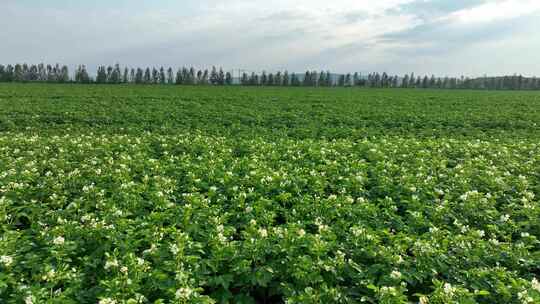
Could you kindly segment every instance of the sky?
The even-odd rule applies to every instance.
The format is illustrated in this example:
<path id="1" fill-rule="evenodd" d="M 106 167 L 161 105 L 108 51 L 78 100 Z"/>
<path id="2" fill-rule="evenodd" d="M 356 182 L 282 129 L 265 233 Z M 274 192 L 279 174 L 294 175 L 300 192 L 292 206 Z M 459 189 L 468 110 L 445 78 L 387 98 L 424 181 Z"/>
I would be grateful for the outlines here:
<path id="1" fill-rule="evenodd" d="M 0 0 L 0 63 L 61 63 L 73 67 L 78 64 L 86 64 L 91 71 L 98 66 L 119 63 L 124 66 L 142 67 L 149 66 L 194 66 L 200 68 L 220 66 L 226 70 L 267 71 L 287 70 L 293 72 L 312 70 L 329 70 L 336 73 L 376 71 L 402 75 L 410 72 L 442 76 L 470 76 L 516 74 L 540 76 L 540 0 L 267 0 L 114 0 L 81 1 L 77 0 Z"/>

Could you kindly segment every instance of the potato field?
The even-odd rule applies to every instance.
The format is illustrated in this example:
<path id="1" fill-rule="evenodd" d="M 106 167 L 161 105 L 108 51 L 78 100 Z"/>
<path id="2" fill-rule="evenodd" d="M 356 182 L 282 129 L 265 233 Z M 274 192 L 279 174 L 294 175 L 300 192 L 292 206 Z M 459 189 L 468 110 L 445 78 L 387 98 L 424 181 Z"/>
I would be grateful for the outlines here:
<path id="1" fill-rule="evenodd" d="M 486 303 L 540 303 L 540 92 L 512 92 L 336 88 L 295 88 L 0 84 L 0 303 L 86 303 L 98 304 L 173 303 Z"/>

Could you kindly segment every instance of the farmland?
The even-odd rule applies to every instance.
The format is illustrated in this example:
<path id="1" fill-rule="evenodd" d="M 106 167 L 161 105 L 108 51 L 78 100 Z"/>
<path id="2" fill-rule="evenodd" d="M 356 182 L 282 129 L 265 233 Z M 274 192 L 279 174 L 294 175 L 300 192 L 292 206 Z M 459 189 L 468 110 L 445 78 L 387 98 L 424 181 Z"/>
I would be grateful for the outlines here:
<path id="1" fill-rule="evenodd" d="M 540 95 L 536 92 L 505 92 L 366 89 L 60 85 L 0 84 L 0 302 L 12 303 L 360 303 L 540 303 Z"/>

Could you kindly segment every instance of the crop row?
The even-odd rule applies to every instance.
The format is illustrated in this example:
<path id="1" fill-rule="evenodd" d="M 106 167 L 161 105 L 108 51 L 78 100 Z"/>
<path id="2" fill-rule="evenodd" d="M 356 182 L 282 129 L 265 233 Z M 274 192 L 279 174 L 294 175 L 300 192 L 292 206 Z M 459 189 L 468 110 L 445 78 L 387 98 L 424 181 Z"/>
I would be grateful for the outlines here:
<path id="1" fill-rule="evenodd" d="M 163 134 L 201 130 L 213 134 L 248 137 L 266 136 L 271 138 L 284 136 L 297 139 L 324 138 L 360 139 L 371 136 L 392 135 L 410 137 L 469 137 L 483 138 L 490 136 L 512 138 L 538 138 L 540 131 L 540 95 L 532 92 L 490 92 L 344 89 L 286 88 L 170 87 L 165 86 L 143 87 L 15 84 L 0 84 L 0 132 L 13 131 L 84 133 L 91 131 L 138 134 L 147 131 Z"/>
<path id="2" fill-rule="evenodd" d="M 531 140 L 498 141 L 381 137 L 358 141 L 346 140 L 235 139 L 198 133 L 119 135 L 102 134 L 39 136 L 28 133 L 0 134 L 0 298 L 9 303 L 208 303 L 220 302 L 247 303 L 409 303 L 531 303 L 540 302 L 540 222 L 539 189 L 540 144 Z"/>

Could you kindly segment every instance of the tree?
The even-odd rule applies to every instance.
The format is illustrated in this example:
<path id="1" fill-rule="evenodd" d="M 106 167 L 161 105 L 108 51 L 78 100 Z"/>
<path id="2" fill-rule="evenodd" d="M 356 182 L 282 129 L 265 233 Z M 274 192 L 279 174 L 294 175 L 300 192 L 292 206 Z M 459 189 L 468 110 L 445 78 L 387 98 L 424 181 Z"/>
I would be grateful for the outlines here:
<path id="1" fill-rule="evenodd" d="M 380 88 L 383 86 L 383 78 L 378 72 L 376 73 L 375 73 L 374 77 L 374 81 L 375 87 Z"/>
<path id="2" fill-rule="evenodd" d="M 151 73 L 150 68 L 147 67 L 144 73 L 143 82 L 143 83 L 148 84 L 150 84 L 152 81 L 152 77 Z"/>
<path id="3" fill-rule="evenodd" d="M 439 78 L 437 78 L 435 85 L 436 88 L 440 89 L 444 88 L 442 86 L 442 80 L 439 76 Z"/>
<path id="4" fill-rule="evenodd" d="M 160 83 L 159 82 L 159 74 L 158 70 L 154 67 L 153 69 L 152 67 L 152 72 L 151 83 L 156 84 Z"/>
<path id="5" fill-rule="evenodd" d="M 167 83 L 170 84 L 174 84 L 174 77 L 173 70 L 170 66 L 167 71 Z"/>
<path id="6" fill-rule="evenodd" d="M 107 83 L 112 83 L 112 73 L 114 69 L 112 66 L 108 66 L 106 70 L 107 75 L 106 80 Z"/>
<path id="7" fill-rule="evenodd" d="M 219 81 L 218 79 L 218 75 L 217 70 L 215 66 L 213 66 L 210 73 L 210 84 L 215 85 L 217 85 Z"/>
<path id="8" fill-rule="evenodd" d="M 283 79 L 281 71 L 278 71 L 275 76 L 274 80 L 274 84 L 278 86 L 282 86 L 283 84 Z"/>
<path id="9" fill-rule="evenodd" d="M 141 68 L 137 68 L 137 70 L 135 76 L 134 82 L 137 84 L 141 84 L 145 82 L 144 79 L 144 73 L 142 69 Z"/>
<path id="10" fill-rule="evenodd" d="M 307 71 L 306 71 L 304 75 L 303 84 L 303 86 L 310 86 L 312 85 L 311 72 Z"/>
<path id="11" fill-rule="evenodd" d="M 65 65 L 63 66 L 62 66 L 58 80 L 60 83 L 64 83 L 69 82 L 70 79 L 69 74 L 69 70 L 67 66 Z"/>
<path id="12" fill-rule="evenodd" d="M 220 85 L 225 85 L 225 74 L 222 68 L 220 68 L 218 74 L 218 78 L 217 78 L 219 86 Z"/>
<path id="13" fill-rule="evenodd" d="M 265 71 L 263 71 L 261 76 L 261 80 L 260 82 L 262 83 L 259 83 L 263 86 L 266 86 L 268 83 L 268 79 L 267 75 Z"/>
<path id="14" fill-rule="evenodd" d="M 273 73 L 269 73 L 267 83 L 267 85 L 272 86 L 274 85 L 274 77 Z"/>
<path id="15" fill-rule="evenodd" d="M 122 83 L 128 83 L 129 81 L 129 69 L 126 67 L 124 70 L 123 76 L 122 79 Z"/>
<path id="16" fill-rule="evenodd" d="M 311 78 L 311 74 L 312 75 L 310 71 L 306 71 L 306 73 L 304 75 L 304 80 L 302 84 L 306 87 L 309 87 L 313 85 L 313 79 Z"/>
<path id="17" fill-rule="evenodd" d="M 393 78 L 392 85 L 393 88 L 398 88 L 399 86 L 399 78 L 396 74 Z"/>
<path id="18" fill-rule="evenodd" d="M 441 87 L 443 89 L 447 89 L 449 85 L 449 79 L 448 77 L 444 77 L 442 80 Z"/>
<path id="19" fill-rule="evenodd" d="M 240 80 L 240 84 L 243 85 L 248 85 L 249 83 L 249 79 L 247 73 L 243 72 Z"/>
<path id="20" fill-rule="evenodd" d="M 38 66 L 38 75 L 39 73 L 38 80 L 41 81 L 46 81 L 47 79 L 47 71 L 45 65 L 42 63 L 41 62 Z"/>
<path id="21" fill-rule="evenodd" d="M 422 81 L 421 87 L 425 89 L 429 87 L 429 79 L 427 75 L 425 76 L 424 77 Z"/>
<path id="22" fill-rule="evenodd" d="M 27 64 L 25 62 L 22 66 L 22 81 L 26 82 L 30 81 L 29 72 L 29 68 Z"/>
<path id="23" fill-rule="evenodd" d="M 345 75 L 345 81 L 344 85 L 348 87 L 349 86 L 351 86 L 351 73 L 350 75 L 349 73 Z"/>
<path id="24" fill-rule="evenodd" d="M 114 68 L 110 67 L 108 67 L 108 82 L 110 83 L 117 84 L 121 82 L 121 70 L 119 64 L 116 64 Z"/>
<path id="25" fill-rule="evenodd" d="M 285 71 L 283 75 L 282 84 L 284 86 L 289 86 L 290 84 L 290 80 L 289 76 L 288 71 Z"/>
<path id="26" fill-rule="evenodd" d="M 15 66 L 14 72 L 14 76 L 13 80 L 16 82 L 22 82 L 24 79 L 23 71 L 22 66 L 23 65 L 17 64 Z"/>
<path id="27" fill-rule="evenodd" d="M 345 75 L 341 74 L 340 76 L 339 74 L 338 82 L 338 86 L 343 87 L 345 84 Z"/>
<path id="28" fill-rule="evenodd" d="M 209 78 L 209 73 L 207 69 L 205 69 L 202 76 L 202 80 L 201 84 L 206 85 L 208 84 Z"/>
<path id="29" fill-rule="evenodd" d="M 451 89 L 455 89 L 458 88 L 458 82 L 457 78 L 451 78 L 450 83 L 450 87 Z"/>
<path id="30" fill-rule="evenodd" d="M 311 85 L 313 86 L 317 86 L 319 85 L 318 80 L 318 73 L 315 71 L 311 71 L 310 73 L 310 77 Z"/>
<path id="31" fill-rule="evenodd" d="M 191 67 L 189 71 L 188 76 L 186 79 L 187 80 L 186 84 L 190 85 L 194 85 L 196 82 L 196 71 L 194 67 Z"/>
<path id="32" fill-rule="evenodd" d="M 166 78 L 165 71 L 164 67 L 160 67 L 158 81 L 159 79 L 159 84 L 163 84 L 162 85 L 166 83 Z"/>
<path id="33" fill-rule="evenodd" d="M 401 87 L 404 88 L 408 88 L 409 86 L 409 75 L 407 74 L 403 77 Z"/>
<path id="34" fill-rule="evenodd" d="M 296 74 L 294 72 L 291 76 L 291 86 L 300 86 L 301 84 L 301 83 Z"/>
<path id="35" fill-rule="evenodd" d="M 472 88 L 471 81 L 469 78 L 470 77 L 466 77 L 462 83 L 462 88 L 467 89 L 468 89 Z"/>
<path id="36" fill-rule="evenodd" d="M 84 65 L 80 65 L 77 69 L 75 75 L 75 82 L 79 83 L 83 83 L 85 84 L 90 83 L 90 78 L 86 70 L 86 68 Z"/>
<path id="37" fill-rule="evenodd" d="M 176 83 L 179 84 L 191 84 L 190 80 L 191 76 L 191 69 L 190 71 L 187 67 L 183 67 L 181 71 L 181 72 L 179 71 L 180 74 L 177 75 L 177 78 Z"/>
<path id="38" fill-rule="evenodd" d="M 179 68 L 177 71 L 176 75 L 175 82 L 176 85 L 180 85 L 183 84 L 184 80 L 182 69 Z"/>
<path id="39" fill-rule="evenodd" d="M 429 83 L 428 87 L 431 88 L 435 88 L 436 86 L 436 81 L 437 83 L 435 75 L 432 75 L 430 79 L 429 78 Z"/>
<path id="40" fill-rule="evenodd" d="M 7 65 L 5 73 L 5 78 L 6 82 L 10 82 L 14 81 L 14 67 L 11 65 Z"/>
<path id="41" fill-rule="evenodd" d="M 516 86 L 515 84 L 514 89 L 519 90 L 523 89 L 524 77 L 521 75 L 520 75 L 516 77 Z"/>
<path id="42" fill-rule="evenodd" d="M 360 84 L 360 80 L 359 73 L 357 72 L 355 72 L 353 76 L 353 86 L 359 86 Z"/>
<path id="43" fill-rule="evenodd" d="M 412 72 L 409 78 L 409 81 L 407 85 L 408 88 L 415 88 L 415 82 L 416 80 L 414 72 L 413 74 Z"/>
<path id="44" fill-rule="evenodd" d="M 205 71 L 199 70 L 197 73 L 197 84 L 201 85 L 205 85 L 208 84 L 208 72 L 206 69 Z"/>
<path id="45" fill-rule="evenodd" d="M 259 84 L 259 80 L 257 75 L 253 72 L 252 73 L 249 79 L 249 85 L 254 86 L 254 85 L 258 85 Z"/>
<path id="46" fill-rule="evenodd" d="M 39 79 L 38 67 L 35 65 L 31 65 L 28 70 L 26 75 L 27 81 L 38 81 Z"/>
<path id="47" fill-rule="evenodd" d="M 53 67 L 51 65 L 47 65 L 46 70 L 46 79 L 44 79 L 48 82 L 50 82 L 54 80 L 54 76 Z M 14 76 L 14 70 L 13 72 L 13 78 Z M 13 79 L 14 81 L 14 78 Z"/>
<path id="48" fill-rule="evenodd" d="M 96 82 L 99 84 L 103 84 L 107 82 L 107 75 L 105 66 L 99 66 L 98 69 L 97 73 Z"/>
<path id="49" fill-rule="evenodd" d="M 225 75 L 225 84 L 228 85 L 232 85 L 233 83 L 233 78 L 231 73 L 229 72 L 228 71 Z"/>
<path id="50" fill-rule="evenodd" d="M 330 87 L 334 85 L 334 82 L 332 78 L 332 75 L 329 70 L 328 72 L 327 70 L 326 75 L 326 84 L 329 88 Z"/>
<path id="51" fill-rule="evenodd" d="M 199 84 L 203 83 L 202 82 L 203 77 L 203 73 L 200 69 L 197 73 L 197 79 L 196 83 Z"/>
<path id="52" fill-rule="evenodd" d="M 193 84 L 194 74 L 194 69 L 192 68 L 189 69 L 185 67 L 183 68 L 182 69 L 182 74 L 183 82 L 180 84 Z"/>
<path id="53" fill-rule="evenodd" d="M 116 83 L 117 84 L 122 82 L 122 72 L 119 64 L 115 64 L 114 71 L 113 70 L 114 77 L 116 81 L 113 83 Z"/>
<path id="54" fill-rule="evenodd" d="M 389 77 L 387 73 L 386 72 L 382 72 L 384 73 L 381 76 L 380 83 L 380 87 L 386 88 L 389 87 Z"/>
<path id="55" fill-rule="evenodd" d="M 322 71 L 319 75 L 318 84 L 321 86 L 326 86 L 327 82 L 326 78 L 326 74 L 323 72 Z"/>

